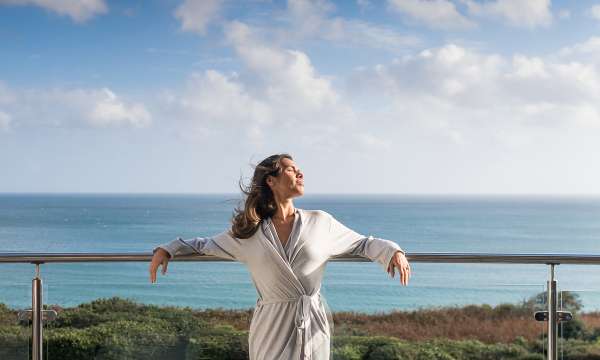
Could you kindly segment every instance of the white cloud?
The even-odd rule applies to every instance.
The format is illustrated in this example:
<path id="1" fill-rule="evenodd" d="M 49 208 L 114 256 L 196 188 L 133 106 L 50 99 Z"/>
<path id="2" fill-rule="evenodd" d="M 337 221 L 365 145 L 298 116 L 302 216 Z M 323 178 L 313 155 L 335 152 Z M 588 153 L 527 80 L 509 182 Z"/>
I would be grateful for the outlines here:
<path id="1" fill-rule="evenodd" d="M 557 16 L 560 19 L 569 19 L 571 18 L 571 14 L 570 10 L 566 9 L 562 9 L 558 11 Z"/>
<path id="2" fill-rule="evenodd" d="M 358 7 L 363 11 L 370 8 L 372 5 L 371 1 L 369 0 L 357 0 L 356 2 Z"/>
<path id="3" fill-rule="evenodd" d="M 223 3 L 223 0 L 184 0 L 184 2 L 175 9 L 174 16 L 181 21 L 181 30 L 195 32 L 204 35 L 209 24 L 215 20 Z"/>
<path id="4" fill-rule="evenodd" d="M 320 39 L 333 42 L 338 44 L 394 50 L 412 47 L 420 43 L 419 37 L 403 34 L 389 27 L 377 25 L 361 20 L 348 19 L 331 15 L 335 10 L 335 6 L 327 0 L 289 0 L 284 20 L 289 24 L 289 28 L 280 34 L 280 38 L 288 41 L 296 39 Z"/>
<path id="5" fill-rule="evenodd" d="M 331 15 L 335 10 L 335 5 L 327 0 L 288 0 L 286 10 L 281 14 L 275 13 L 276 20 L 274 24 L 267 25 L 262 28 L 263 35 L 270 38 L 271 42 L 288 45 L 297 43 L 307 39 L 319 39 L 346 46 L 355 46 L 396 50 L 414 46 L 420 43 L 419 37 L 412 35 L 400 33 L 391 27 L 377 25 L 366 21 L 350 19 Z M 218 20 L 225 0 L 215 0 L 199 1 L 185 0 L 174 12 L 175 17 L 181 20 L 181 30 L 195 32 L 204 36 L 208 26 Z M 358 2 L 358 6 L 368 6 L 368 3 Z M 260 31 L 256 25 L 254 31 Z"/>
<path id="6" fill-rule="evenodd" d="M 11 90 L 2 82 L 0 80 L 0 105 L 7 104 L 14 102 L 15 98 L 15 96 Z"/>
<path id="7" fill-rule="evenodd" d="M 0 5 L 31 5 L 40 7 L 62 15 L 69 16 L 76 22 L 82 23 L 97 15 L 103 14 L 108 12 L 108 8 L 104 0 L 33 0 L 0 0 Z"/>
<path id="8" fill-rule="evenodd" d="M 402 35 L 395 31 L 385 27 L 379 26 L 374 26 L 368 23 L 359 21 L 349 21 L 338 19 L 333 22 L 333 28 L 341 30 L 341 31 L 332 32 L 328 37 L 332 39 L 337 39 L 341 42 L 345 41 L 356 45 L 369 46 L 376 48 L 391 49 L 404 49 L 418 45 L 422 42 L 418 37 L 409 35 Z"/>
<path id="9" fill-rule="evenodd" d="M 562 56 L 570 56 L 574 55 L 576 56 L 600 52 L 600 37 L 594 36 L 585 41 L 581 43 L 574 44 L 574 45 L 562 48 L 559 53 Z"/>
<path id="10" fill-rule="evenodd" d="M 232 137 L 243 137 L 248 134 L 251 141 L 260 141 L 261 133 L 261 127 L 269 124 L 273 117 L 269 105 L 249 93 L 236 74 L 226 75 L 214 70 L 208 70 L 203 73 L 194 73 L 189 78 L 185 90 L 179 94 L 171 94 L 164 98 L 167 102 L 170 116 L 192 122 L 193 137 L 199 134 L 204 137 L 214 135 L 215 131 L 229 132 Z"/>
<path id="11" fill-rule="evenodd" d="M 138 127 L 148 127 L 151 123 L 151 115 L 143 104 L 123 100 L 108 88 L 94 89 L 63 89 L 59 88 L 47 89 L 12 90 L 5 87 L 3 93 L 10 93 L 10 102 L 5 102 L 4 106 L 10 116 L 11 123 L 16 126 L 47 127 L 90 127 L 94 128 L 127 126 Z M 2 101 L 2 91 L 0 91 L 0 101 Z"/>
<path id="12" fill-rule="evenodd" d="M 598 20 L 600 20 L 600 4 L 594 4 L 588 11 L 590 16 L 595 19 Z"/>
<path id="13" fill-rule="evenodd" d="M 0 110 L 0 131 L 8 131 L 10 127 L 10 124 L 12 120 L 11 115 Z"/>
<path id="14" fill-rule="evenodd" d="M 407 16 L 411 19 L 421 22 L 430 27 L 444 29 L 462 29 L 474 27 L 476 24 L 461 14 L 457 9 L 454 3 L 448 0 L 388 0 L 391 9 L 402 14 Z"/>
<path id="15" fill-rule="evenodd" d="M 222 133 L 226 136 L 248 141 L 256 146 L 267 147 L 277 144 L 288 146 L 292 133 L 294 146 L 306 146 L 314 148 L 331 148 L 349 142 L 357 148 L 388 144 L 375 134 L 369 134 L 362 131 L 350 106 L 343 101 L 340 94 L 334 89 L 330 79 L 318 73 L 305 53 L 295 50 L 282 48 L 263 41 L 253 28 L 241 22 L 234 22 L 226 25 L 225 32 L 229 43 L 236 52 L 244 67 L 241 73 L 227 74 L 213 70 L 191 75 L 184 91 L 167 93 L 163 98 L 172 117 L 183 119 L 191 131 L 183 130 L 186 137 L 214 138 L 216 133 Z M 343 131 L 344 137 L 338 136 Z"/>
<path id="16" fill-rule="evenodd" d="M 501 19 L 516 27 L 523 27 L 534 28 L 540 26 L 545 26 L 550 25 L 553 19 L 550 0 L 499 0 L 483 2 L 479 2 L 472 0 L 460 0 L 467 5 L 468 11 L 471 15 L 487 17 L 493 17 Z"/>
<path id="17" fill-rule="evenodd" d="M 11 90 L 2 82 L 0 80 L 0 106 L 7 106 L 15 102 L 15 96 Z M 0 131 L 4 132 L 9 131 L 12 120 L 12 116 L 1 108 L 0 109 Z"/>
<path id="18" fill-rule="evenodd" d="M 338 97 L 328 79 L 317 75 L 307 55 L 299 51 L 282 49 L 270 46 L 255 37 L 250 27 L 240 22 L 232 22 L 226 29 L 227 37 L 244 63 L 262 81 L 264 96 L 274 102 L 289 103 L 291 98 L 298 102 L 298 107 L 318 110 L 322 107 L 337 103 Z"/>
<path id="19" fill-rule="evenodd" d="M 548 131 L 560 131 L 571 128 L 600 130 L 600 67 L 594 64 L 577 62 L 554 56 L 538 57 L 518 54 L 508 57 L 449 44 L 438 48 L 428 49 L 414 55 L 403 57 L 388 65 L 380 65 L 367 69 L 358 70 L 353 78 L 349 80 L 348 91 L 356 100 L 365 103 L 371 101 L 371 117 L 377 117 L 377 112 L 398 120 L 390 122 L 389 132 L 407 125 L 424 128 L 443 135 L 457 144 L 468 144 L 483 136 L 492 138 L 509 146 L 528 143 L 523 139 L 534 138 Z"/>
<path id="20" fill-rule="evenodd" d="M 593 36 L 583 42 L 564 47 L 557 52 L 554 56 L 557 62 L 561 62 L 566 63 L 571 62 L 593 64 L 598 67 L 600 67 L 600 37 L 596 36 Z"/>
<path id="21" fill-rule="evenodd" d="M 120 99 L 109 89 L 103 88 L 100 94 L 95 94 L 96 99 L 93 107 L 87 117 L 91 125 L 97 127 L 106 127 L 114 125 L 129 125 L 140 128 L 149 126 L 151 122 L 151 117 L 149 113 L 142 104 L 136 103 L 126 104 Z"/>

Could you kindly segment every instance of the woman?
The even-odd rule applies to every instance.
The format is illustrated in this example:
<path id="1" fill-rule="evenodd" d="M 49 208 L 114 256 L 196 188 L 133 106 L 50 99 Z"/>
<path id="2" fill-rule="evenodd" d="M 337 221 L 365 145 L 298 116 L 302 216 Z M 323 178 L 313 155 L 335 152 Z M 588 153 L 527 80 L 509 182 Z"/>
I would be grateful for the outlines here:
<path id="1" fill-rule="evenodd" d="M 185 240 L 178 238 L 154 249 L 154 255 L 149 269 L 151 282 L 155 283 L 157 268 L 162 264 L 162 274 L 166 273 L 169 260 L 175 256 L 199 253 L 239 261 L 246 265 L 259 295 L 250 326 L 249 339 L 249 355 L 251 360 L 274 359 L 309 359 L 318 360 L 329 359 L 330 349 L 330 323 L 327 319 L 327 312 L 320 294 L 321 281 L 327 260 L 335 255 L 354 254 L 379 262 L 393 278 L 397 267 L 399 271 L 401 284 L 407 285 L 411 273 L 409 264 L 402 249 L 392 241 L 361 235 L 346 227 L 326 212 L 318 210 L 304 210 L 294 207 L 293 199 L 304 194 L 304 176 L 289 154 L 277 154 L 264 159 L 255 169 L 251 184 L 243 191 L 246 196 L 244 207 L 236 210 L 230 229 L 212 237 L 201 237 Z"/>

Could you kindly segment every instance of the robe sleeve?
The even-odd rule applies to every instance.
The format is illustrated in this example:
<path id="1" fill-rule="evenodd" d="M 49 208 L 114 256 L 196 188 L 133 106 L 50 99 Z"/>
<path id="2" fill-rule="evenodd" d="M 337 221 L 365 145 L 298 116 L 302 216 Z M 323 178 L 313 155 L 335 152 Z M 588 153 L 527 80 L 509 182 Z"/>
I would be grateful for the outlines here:
<path id="1" fill-rule="evenodd" d="M 162 244 L 153 249 L 153 254 L 160 248 L 164 249 L 169 255 L 171 259 L 179 255 L 188 255 L 192 254 L 211 255 L 225 259 L 239 261 L 243 262 L 242 240 L 233 237 L 228 230 L 211 237 L 197 237 L 189 239 L 184 239 L 179 237 L 167 243 Z"/>
<path id="2" fill-rule="evenodd" d="M 358 233 L 347 227 L 338 221 L 332 216 L 328 214 L 329 220 L 329 229 L 330 241 L 333 247 L 331 256 L 335 256 L 347 254 L 356 255 L 370 259 L 371 261 L 375 261 L 382 265 L 385 271 L 388 271 L 388 266 L 394 254 L 398 251 L 405 253 L 398 244 L 392 241 L 371 236 L 366 236 Z"/>

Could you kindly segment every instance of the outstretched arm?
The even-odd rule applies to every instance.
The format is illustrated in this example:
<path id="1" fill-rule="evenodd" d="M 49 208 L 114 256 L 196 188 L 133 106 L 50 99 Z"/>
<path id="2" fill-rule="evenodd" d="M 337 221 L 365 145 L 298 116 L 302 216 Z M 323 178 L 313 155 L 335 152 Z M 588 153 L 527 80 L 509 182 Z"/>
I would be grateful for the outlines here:
<path id="1" fill-rule="evenodd" d="M 399 271 L 402 283 L 406 285 L 408 278 L 404 272 L 408 265 L 404 252 L 399 245 L 392 241 L 360 234 L 347 227 L 338 221 L 332 215 L 328 214 L 329 220 L 329 228 L 330 242 L 332 246 L 331 256 L 336 256 L 346 254 L 350 254 L 365 257 L 382 265 L 384 269 L 393 277 L 394 273 L 394 266 L 399 266 Z"/>
<path id="2" fill-rule="evenodd" d="M 243 253 L 240 239 L 235 238 L 230 235 L 229 230 L 212 237 L 198 237 L 186 240 L 179 237 L 172 241 L 158 246 L 153 251 L 153 257 L 149 268 L 150 280 L 153 284 L 156 280 L 156 274 L 158 267 L 162 265 L 162 275 L 166 274 L 169 260 L 179 255 L 197 254 L 204 255 L 211 255 L 230 260 L 244 261 Z"/>
<path id="3" fill-rule="evenodd" d="M 180 255 L 200 254 L 201 255 L 211 255 L 225 259 L 239 261 L 244 261 L 242 247 L 242 240 L 232 237 L 228 230 L 211 237 L 197 237 L 189 239 L 184 239 L 179 237 L 167 243 L 158 246 L 152 251 L 155 252 L 160 248 L 165 250 L 169 255 L 170 259 Z"/>

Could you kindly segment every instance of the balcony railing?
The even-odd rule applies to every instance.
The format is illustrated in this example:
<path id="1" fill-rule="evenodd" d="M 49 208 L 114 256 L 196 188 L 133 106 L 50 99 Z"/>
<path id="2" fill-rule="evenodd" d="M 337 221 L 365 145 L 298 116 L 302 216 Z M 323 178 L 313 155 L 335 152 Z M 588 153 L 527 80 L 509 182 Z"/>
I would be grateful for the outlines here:
<path id="1" fill-rule="evenodd" d="M 485 263 L 508 264 L 542 264 L 548 266 L 548 280 L 546 284 L 547 298 L 547 310 L 535 313 L 535 320 L 546 321 L 548 325 L 547 354 L 547 359 L 552 360 L 558 359 L 557 339 L 559 322 L 570 320 L 570 313 L 558 310 L 557 303 L 557 282 L 555 278 L 555 266 L 562 264 L 595 265 L 600 265 L 600 255 L 580 254 L 517 254 L 465 253 L 437 252 L 439 253 L 411 253 L 406 255 L 410 262 L 435 263 Z M 51 317 L 56 315 L 47 310 L 43 310 L 43 290 L 40 269 L 40 265 L 45 263 L 108 262 L 149 262 L 152 258 L 152 254 L 146 253 L 27 253 L 16 252 L 12 253 L 0 253 L 0 263 L 29 263 L 35 265 L 36 272 L 32 282 L 32 307 L 31 311 L 32 327 L 32 333 L 31 352 L 33 360 L 42 360 L 43 340 L 42 321 L 44 317 Z M 180 256 L 170 261 L 231 261 L 212 256 L 190 255 Z M 369 262 L 369 259 L 356 256 L 338 256 L 329 261 Z"/>

